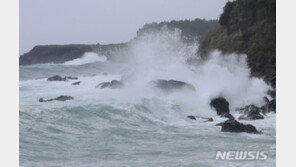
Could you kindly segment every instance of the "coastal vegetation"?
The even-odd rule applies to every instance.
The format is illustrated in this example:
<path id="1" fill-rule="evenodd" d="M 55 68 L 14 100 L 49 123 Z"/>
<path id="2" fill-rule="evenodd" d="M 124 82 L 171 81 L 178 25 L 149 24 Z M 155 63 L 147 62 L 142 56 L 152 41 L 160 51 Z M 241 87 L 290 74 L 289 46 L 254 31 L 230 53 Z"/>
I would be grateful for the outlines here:
<path id="1" fill-rule="evenodd" d="M 229 53 L 235 53 L 246 54 L 248 57 L 248 64 L 251 69 L 251 76 L 261 77 L 275 88 L 276 84 L 276 11 L 276 0 L 235 0 L 237 1 L 227 2 L 224 8 L 224 10 L 219 19 L 219 26 L 210 31 L 200 39 L 199 51 L 197 52 L 205 58 L 211 50 L 217 49 L 226 54 Z"/>

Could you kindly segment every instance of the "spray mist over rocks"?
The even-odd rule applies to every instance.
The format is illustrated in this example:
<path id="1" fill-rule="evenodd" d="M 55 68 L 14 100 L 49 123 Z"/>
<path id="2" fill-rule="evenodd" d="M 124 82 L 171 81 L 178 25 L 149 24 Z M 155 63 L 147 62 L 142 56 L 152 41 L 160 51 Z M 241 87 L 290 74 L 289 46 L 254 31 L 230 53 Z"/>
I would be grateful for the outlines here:
<path id="1" fill-rule="evenodd" d="M 212 116 L 216 113 L 210 108 L 209 104 L 211 99 L 219 96 L 225 97 L 229 103 L 231 112 L 238 107 L 253 104 L 260 106 L 264 103 L 264 96 L 269 97 L 266 92 L 272 88 L 259 78 L 250 77 L 250 71 L 246 62 L 247 56 L 234 54 L 227 55 L 223 55 L 218 51 L 212 52 L 206 60 L 202 59 L 196 55 L 198 47 L 198 42 L 189 43 L 183 40 L 179 29 L 170 30 L 165 26 L 159 31 L 144 33 L 131 41 L 128 48 L 121 52 L 119 51 L 114 52 L 115 56 L 119 60 L 106 60 L 104 55 L 93 53 L 87 53 L 81 58 L 70 61 L 63 64 L 46 66 L 47 65 L 33 65 L 24 69 L 30 72 L 30 76 L 39 75 L 42 68 L 51 69 L 46 71 L 46 75 L 56 75 L 56 71 L 68 71 L 61 76 L 70 75 L 83 76 L 82 86 L 85 85 L 84 90 L 73 87 L 69 87 L 69 91 L 64 94 L 73 94 L 73 92 L 82 94 L 86 99 L 90 98 L 97 99 L 114 99 L 118 102 L 128 102 L 135 103 L 139 102 L 144 98 L 157 98 L 166 101 L 170 101 L 179 105 L 184 113 L 206 116 Z M 194 92 L 182 91 L 166 94 L 154 88 L 153 82 L 158 80 L 170 80 L 181 81 L 193 85 L 196 91 Z M 114 79 L 122 81 L 125 87 L 115 90 L 105 90 L 95 89 L 95 86 L 102 82 L 109 82 Z M 194 58 L 198 60 L 195 66 L 187 63 L 189 58 Z M 104 95 L 97 94 L 93 95 L 93 92 L 104 91 Z M 102 75 L 103 71 L 109 74 L 108 76 Z M 89 73 L 93 75 L 85 76 L 84 73 Z M 92 101 L 91 99 L 86 101 Z"/>
<path id="2" fill-rule="evenodd" d="M 212 52 L 206 60 L 197 56 L 198 42 L 188 43 L 182 39 L 180 30 L 170 30 L 165 27 L 161 31 L 142 34 L 130 42 L 127 49 L 114 51 L 115 59 L 101 59 L 95 54 L 86 54 L 81 58 L 62 64 L 39 64 L 20 67 L 20 162 L 25 166 L 141 166 L 160 166 L 189 165 L 203 164 L 207 166 L 217 166 L 215 159 L 216 151 L 230 148 L 237 150 L 243 150 L 249 147 L 258 150 L 268 150 L 271 158 L 275 153 L 275 116 L 270 115 L 261 120 L 251 121 L 257 128 L 265 132 L 261 135 L 244 134 L 234 135 L 220 132 L 220 128 L 213 125 L 223 121 L 209 105 L 212 98 L 222 96 L 226 98 L 230 106 L 230 113 L 233 114 L 235 108 L 251 104 L 261 106 L 264 96 L 268 96 L 266 92 L 271 87 L 259 78 L 251 78 L 249 69 L 246 62 L 246 55 L 239 55 L 235 54 L 223 55 L 218 51 Z M 181 81 L 194 86 L 195 91 L 182 90 L 168 93 L 159 90 L 152 84 L 158 80 L 170 80 Z M 123 86 L 117 89 L 103 88 L 105 89 L 95 88 L 98 84 L 115 80 L 123 82 Z M 54 75 L 78 77 L 78 80 L 63 82 L 48 82 L 46 78 Z M 38 98 L 51 99 L 61 95 L 67 95 L 75 98 L 62 102 L 54 100 L 44 103 L 37 102 Z M 206 123 L 201 120 L 192 120 L 187 118 L 188 115 L 207 117 L 212 117 L 214 121 Z M 195 58 L 198 62 L 194 65 L 188 64 L 187 59 Z M 266 159 L 266 164 L 274 164 L 275 158 Z M 249 166 L 261 166 L 254 161 Z M 72 83 L 79 81 L 79 85 L 72 85 Z M 222 162 L 221 166 L 228 166 Z"/>
<path id="3" fill-rule="evenodd" d="M 98 62 L 103 62 L 107 60 L 107 58 L 105 56 L 97 54 L 97 53 L 90 52 L 86 52 L 81 58 L 79 58 L 69 61 L 65 62 L 64 65 L 79 65 L 91 63 Z"/>
<path id="4" fill-rule="evenodd" d="M 198 59 L 199 63 L 194 66 L 188 64 L 187 59 L 198 56 L 196 54 L 198 46 L 197 42 L 191 43 L 187 43 L 182 40 L 181 31 L 177 29 L 173 30 L 169 30 L 164 26 L 161 31 L 146 33 L 133 40 L 130 45 L 129 50 L 122 61 L 124 67 L 121 71 L 122 78 L 126 85 L 126 91 L 128 95 L 135 94 L 143 97 L 149 95 L 161 96 L 161 94 L 151 89 L 151 82 L 160 79 L 182 81 L 194 85 L 197 91 L 193 94 L 184 92 L 163 97 L 161 98 L 176 98 L 186 103 L 191 111 L 196 114 L 207 115 L 212 112 L 209 106 L 210 100 L 218 96 L 223 96 L 229 101 L 231 110 L 234 110 L 235 108 L 250 104 L 260 105 L 264 103 L 263 96 L 269 96 L 265 93 L 272 88 L 259 78 L 250 78 L 250 71 L 246 62 L 247 56 L 235 54 L 223 55 L 218 51 L 212 52 L 206 60 Z"/>

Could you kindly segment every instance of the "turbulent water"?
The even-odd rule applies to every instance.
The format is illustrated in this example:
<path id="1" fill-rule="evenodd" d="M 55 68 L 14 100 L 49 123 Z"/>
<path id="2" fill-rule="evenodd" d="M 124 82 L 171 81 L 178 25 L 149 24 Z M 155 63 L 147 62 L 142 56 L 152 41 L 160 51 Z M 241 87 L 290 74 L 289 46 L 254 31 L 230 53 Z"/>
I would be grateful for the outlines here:
<path id="1" fill-rule="evenodd" d="M 109 61 L 102 54 L 86 53 L 82 58 L 70 61 L 63 64 L 43 64 L 24 66 L 20 66 L 20 109 L 19 113 L 20 125 L 20 166 L 27 166 L 150 166 L 269 166 L 275 166 L 275 152 L 276 146 L 275 133 L 275 114 L 270 113 L 262 120 L 241 122 L 253 124 L 258 129 L 263 131 L 262 135 L 220 132 L 221 127 L 213 125 L 225 120 L 217 116 L 215 111 L 208 106 L 212 97 L 223 96 L 229 101 L 231 113 L 236 117 L 240 116 L 233 109 L 250 104 L 262 105 L 266 91 L 271 88 L 262 79 L 249 77 L 250 71 L 247 66 L 245 55 L 222 55 L 217 51 L 212 53 L 206 61 L 198 60 L 195 66 L 186 64 L 187 59 L 194 56 L 198 45 L 183 43 L 179 31 L 166 31 L 160 33 L 144 35 L 132 41 L 129 50 L 118 54 L 118 61 Z M 268 151 L 268 160 L 216 160 L 216 151 Z M 190 83 L 196 88 L 196 92 L 181 91 L 168 94 L 154 88 L 152 82 L 158 79 L 171 79 Z M 66 82 L 50 82 L 45 79 L 53 75 L 70 76 L 76 76 L 81 81 L 80 85 L 71 85 L 77 80 L 70 80 Z M 120 89 L 105 89 L 95 88 L 99 83 L 114 80 L 124 81 L 124 87 Z M 60 95 L 74 96 L 74 100 L 70 100 L 65 102 L 55 101 L 43 103 L 38 102 L 38 98 L 54 98 Z M 206 122 L 202 119 L 192 120 L 185 117 L 189 115 L 214 118 L 214 122 Z"/>

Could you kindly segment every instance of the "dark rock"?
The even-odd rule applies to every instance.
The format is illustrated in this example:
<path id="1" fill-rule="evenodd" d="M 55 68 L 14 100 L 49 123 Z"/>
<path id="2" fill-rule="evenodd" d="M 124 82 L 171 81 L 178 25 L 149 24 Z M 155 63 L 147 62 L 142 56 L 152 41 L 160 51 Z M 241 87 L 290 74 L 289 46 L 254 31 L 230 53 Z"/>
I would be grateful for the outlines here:
<path id="1" fill-rule="evenodd" d="M 214 121 L 213 118 L 210 118 L 206 121 L 204 122 L 213 122 Z"/>
<path id="2" fill-rule="evenodd" d="M 262 106 L 261 109 L 263 113 L 272 112 L 276 112 L 276 99 L 272 99 L 270 102 L 265 96 L 265 105 Z"/>
<path id="3" fill-rule="evenodd" d="M 226 121 L 215 125 L 218 126 L 222 126 L 221 131 L 224 132 L 233 132 L 238 133 L 243 132 L 250 133 L 258 134 L 262 133 L 260 132 L 252 125 L 248 124 L 246 125 L 239 122 L 235 120 L 228 120 Z"/>
<path id="4" fill-rule="evenodd" d="M 212 108 L 213 106 L 216 111 L 218 115 L 223 116 L 230 116 L 228 115 L 229 113 L 229 105 L 228 101 L 225 98 L 221 97 L 217 97 L 219 98 L 212 99 L 210 103 L 210 105 Z"/>
<path id="5" fill-rule="evenodd" d="M 276 112 L 276 99 L 274 99 L 270 101 L 268 105 L 269 107 L 270 111 L 272 111 Z"/>
<path id="6" fill-rule="evenodd" d="M 44 102 L 44 99 L 43 98 L 39 98 L 38 101 L 40 102 Z"/>
<path id="7" fill-rule="evenodd" d="M 60 75 L 56 75 L 51 77 L 50 77 L 46 80 L 51 81 L 66 81 L 68 80 L 64 77 L 58 76 Z"/>
<path id="8" fill-rule="evenodd" d="M 72 83 L 72 85 L 78 85 L 82 82 L 80 81 Z"/>
<path id="9" fill-rule="evenodd" d="M 158 81 L 154 81 L 154 86 L 166 92 L 169 92 L 181 90 L 185 90 L 196 91 L 195 87 L 192 85 L 181 81 L 171 80 L 156 80 Z"/>
<path id="10" fill-rule="evenodd" d="M 225 113 L 221 114 L 221 117 L 224 117 L 230 119 L 234 119 L 234 117 L 229 113 Z"/>
<path id="11" fill-rule="evenodd" d="M 236 109 L 236 111 L 238 111 L 244 115 L 242 115 L 237 119 L 242 120 L 251 120 L 264 119 L 264 118 L 260 113 L 260 108 L 256 107 L 258 106 L 252 105 L 248 105 L 244 107 L 239 109 Z"/>
<path id="12" fill-rule="evenodd" d="M 39 98 L 39 100 L 37 101 L 42 102 L 47 102 L 55 100 L 53 99 L 44 100 L 43 98 Z"/>
<path id="13" fill-rule="evenodd" d="M 265 102 L 268 103 L 269 101 L 269 99 L 265 96 L 263 97 Z"/>
<path id="14" fill-rule="evenodd" d="M 242 115 L 237 119 L 242 120 L 252 120 L 265 119 L 263 118 L 265 117 L 260 114 L 248 114 L 246 115 Z"/>
<path id="15" fill-rule="evenodd" d="M 62 96 L 60 96 L 56 98 L 54 98 L 54 100 L 63 101 L 69 100 L 73 100 L 74 98 L 70 96 L 60 95 Z"/>
<path id="16" fill-rule="evenodd" d="M 277 97 L 276 96 L 276 91 L 272 90 L 268 90 L 267 94 L 271 96 L 273 98 Z"/>
<path id="17" fill-rule="evenodd" d="M 190 119 L 196 120 L 196 117 L 191 115 L 186 117 Z"/>
<path id="18" fill-rule="evenodd" d="M 223 126 L 221 125 L 225 122 L 221 122 L 219 123 L 218 123 L 214 126 Z"/>
<path id="19" fill-rule="evenodd" d="M 213 122 L 213 118 L 205 117 L 194 116 L 190 115 L 191 116 L 187 116 L 187 118 L 195 120 L 198 118 L 201 119 L 205 119 L 204 123 L 205 122 Z"/>
<path id="20" fill-rule="evenodd" d="M 78 78 L 79 77 L 74 77 L 70 76 L 62 77 L 58 75 L 56 75 L 51 77 L 50 77 L 46 80 L 51 81 L 64 81 L 73 80 L 77 80 Z"/>
<path id="21" fill-rule="evenodd" d="M 96 88 L 100 87 L 101 89 L 108 88 L 115 89 L 123 87 L 123 83 L 122 82 L 115 80 L 110 81 L 112 82 L 103 82 L 97 85 Z"/>
<path id="22" fill-rule="evenodd" d="M 102 89 L 108 87 L 109 87 L 110 83 L 111 82 L 103 82 L 94 87 L 96 88 L 100 87 Z"/>
<path id="23" fill-rule="evenodd" d="M 73 100 L 74 98 L 70 96 L 60 95 L 62 96 L 57 97 L 53 99 L 43 100 L 45 99 L 41 98 L 37 101 L 42 102 L 49 102 L 54 100 L 61 101 Z"/>

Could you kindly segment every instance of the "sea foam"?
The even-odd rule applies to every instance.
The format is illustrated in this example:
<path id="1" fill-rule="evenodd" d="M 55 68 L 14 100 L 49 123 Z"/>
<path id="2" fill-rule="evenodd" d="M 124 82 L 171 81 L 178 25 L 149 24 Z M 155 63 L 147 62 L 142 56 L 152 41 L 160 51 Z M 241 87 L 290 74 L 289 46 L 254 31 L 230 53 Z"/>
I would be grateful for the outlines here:
<path id="1" fill-rule="evenodd" d="M 81 58 L 79 58 L 69 61 L 65 62 L 64 65 L 79 65 L 91 63 L 98 62 L 103 62 L 107 60 L 107 58 L 105 56 L 97 54 L 97 53 L 90 52 L 86 52 Z"/>

